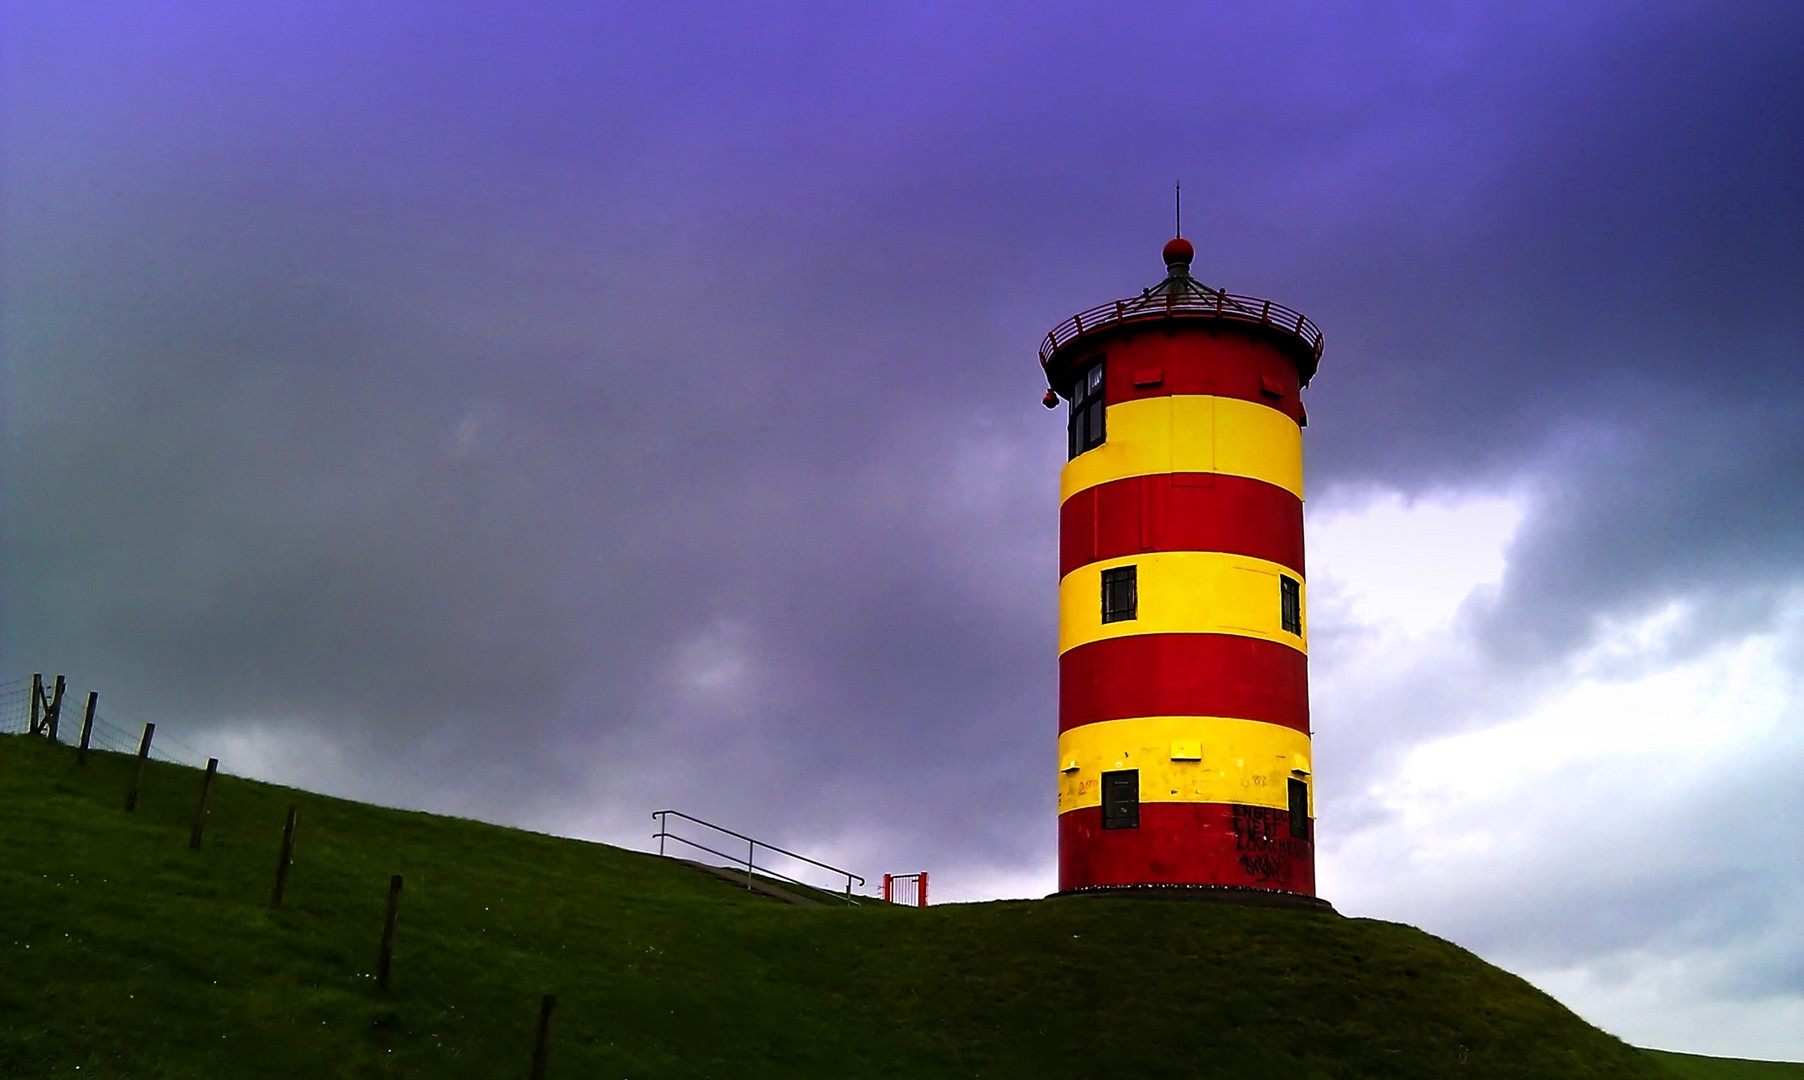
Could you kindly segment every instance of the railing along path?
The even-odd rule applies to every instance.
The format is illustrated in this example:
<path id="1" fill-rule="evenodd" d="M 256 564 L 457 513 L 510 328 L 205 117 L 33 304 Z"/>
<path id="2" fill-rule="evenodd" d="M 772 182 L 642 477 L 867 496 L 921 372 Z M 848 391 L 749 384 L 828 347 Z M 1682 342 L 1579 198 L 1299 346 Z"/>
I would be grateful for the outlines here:
<path id="1" fill-rule="evenodd" d="M 859 903 L 852 895 L 853 882 L 863 887 L 865 879 L 861 876 L 675 810 L 668 809 L 654 812 L 652 816 L 658 823 L 658 830 L 653 837 L 659 841 L 658 855 L 665 855 L 665 840 L 673 840 L 727 860 L 736 867 L 744 866 L 747 877 L 747 887 L 751 888 L 756 872 L 818 892 L 827 892 L 819 887 L 786 875 L 768 867 L 758 865 L 756 860 L 760 849 L 805 863 L 846 879 L 842 899 L 855 906 Z M 669 831 L 669 820 L 672 816 L 746 843 L 747 849 L 744 857 L 724 852 Z"/>

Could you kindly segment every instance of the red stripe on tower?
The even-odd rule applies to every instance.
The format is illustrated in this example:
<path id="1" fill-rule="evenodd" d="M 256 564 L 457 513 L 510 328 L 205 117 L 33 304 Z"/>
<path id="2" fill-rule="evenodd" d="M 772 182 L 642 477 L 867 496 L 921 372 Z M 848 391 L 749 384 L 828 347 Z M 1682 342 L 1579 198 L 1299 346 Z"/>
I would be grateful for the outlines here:
<path id="1" fill-rule="evenodd" d="M 1095 722 L 1145 716 L 1206 716 L 1260 720 L 1309 734 L 1307 656 L 1285 644 L 1239 635 L 1197 633 L 1132 635 L 1093 641 L 1067 651 L 1059 659 L 1059 731 Z"/>
<path id="2" fill-rule="evenodd" d="M 1312 840 L 1291 836 L 1288 813 L 1266 807 L 1210 803 L 1149 802 L 1141 804 L 1137 829 L 1103 829 L 1101 807 L 1072 810 L 1059 817 L 1059 871 L 1061 890 L 1113 885 L 1194 885 L 1282 890 L 1313 895 L 1315 888 Z"/>
<path id="3" fill-rule="evenodd" d="M 1065 500 L 1060 511 L 1060 577 L 1089 562 L 1154 551 L 1219 551 L 1265 559 L 1304 574 L 1302 501 L 1289 491 L 1265 481 L 1227 474 L 1203 473 L 1159 473 L 1121 479 L 1081 490 Z"/>

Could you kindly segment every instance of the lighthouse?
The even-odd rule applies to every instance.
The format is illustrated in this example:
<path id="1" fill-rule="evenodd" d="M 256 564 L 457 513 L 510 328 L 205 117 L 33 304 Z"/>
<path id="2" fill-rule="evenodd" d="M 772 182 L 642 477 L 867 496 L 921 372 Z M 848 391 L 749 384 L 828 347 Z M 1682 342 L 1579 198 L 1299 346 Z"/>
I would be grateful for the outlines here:
<path id="1" fill-rule="evenodd" d="M 1049 332 L 1040 349 L 1048 408 L 1066 407 L 1068 461 L 1061 474 L 1059 545 L 1058 867 L 1060 892 L 1133 890 L 1314 906 L 1314 796 L 1307 681 L 1308 619 L 1303 533 L 1302 390 L 1312 380 L 1322 355 L 1322 334 L 1304 315 L 1280 304 L 1206 286 L 1192 276 L 1193 245 L 1179 236 L 1164 246 L 1165 277 L 1154 288 L 1076 314 Z"/>

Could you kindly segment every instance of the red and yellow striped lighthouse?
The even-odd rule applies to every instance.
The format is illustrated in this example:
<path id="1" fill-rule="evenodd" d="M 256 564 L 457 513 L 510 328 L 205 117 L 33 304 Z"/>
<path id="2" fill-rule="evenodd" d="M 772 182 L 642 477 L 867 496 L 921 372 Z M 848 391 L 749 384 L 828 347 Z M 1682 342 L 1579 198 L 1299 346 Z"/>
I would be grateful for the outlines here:
<path id="1" fill-rule="evenodd" d="M 1061 891 L 1138 888 L 1225 893 L 1279 901 L 1314 896 L 1313 791 L 1307 681 L 1301 390 L 1317 371 L 1323 340 L 1314 323 L 1280 304 L 1208 288 L 1190 275 L 1193 246 L 1180 237 L 1165 245 L 1165 280 L 1143 294 L 1084 311 L 1052 330 L 1041 347 L 1049 408 L 1067 402 L 1069 460 L 1062 473 L 1060 518 L 1059 875 Z"/>

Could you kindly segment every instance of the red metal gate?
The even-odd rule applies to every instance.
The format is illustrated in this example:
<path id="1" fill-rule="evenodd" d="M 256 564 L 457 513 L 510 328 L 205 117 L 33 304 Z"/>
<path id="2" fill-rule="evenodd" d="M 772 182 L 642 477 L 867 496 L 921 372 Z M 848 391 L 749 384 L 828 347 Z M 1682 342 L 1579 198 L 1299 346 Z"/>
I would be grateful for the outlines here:
<path id="1" fill-rule="evenodd" d="M 924 907 L 928 905 L 928 873 L 924 871 L 918 873 L 895 875 L 885 873 L 882 884 L 882 897 L 885 901 L 906 906 Z"/>

